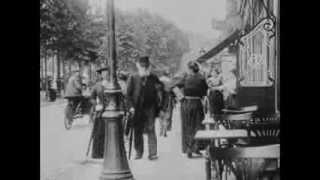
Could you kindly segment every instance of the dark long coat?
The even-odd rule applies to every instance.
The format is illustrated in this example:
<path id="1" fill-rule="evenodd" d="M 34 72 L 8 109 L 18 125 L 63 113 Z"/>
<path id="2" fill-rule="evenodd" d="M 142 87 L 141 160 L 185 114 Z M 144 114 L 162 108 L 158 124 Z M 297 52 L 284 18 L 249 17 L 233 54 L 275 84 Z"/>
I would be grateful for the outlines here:
<path id="1" fill-rule="evenodd" d="M 140 127 L 143 126 L 144 121 L 143 123 L 140 119 L 139 116 L 139 111 L 142 107 L 143 102 L 145 101 L 144 98 L 145 94 L 143 94 L 142 89 L 143 85 L 142 78 L 137 74 L 133 74 L 135 75 L 130 76 L 128 81 L 127 88 L 127 92 L 128 108 L 132 107 L 134 108 L 136 113 L 134 115 L 133 120 L 133 124 L 131 125 L 136 125 Z M 155 117 L 157 117 L 162 107 L 162 103 L 163 103 L 161 95 L 162 95 L 163 84 L 162 83 L 158 78 L 157 76 L 151 73 L 148 78 L 150 82 L 152 87 L 154 87 L 154 91 L 158 94 L 156 99 L 151 106 L 155 108 Z"/>

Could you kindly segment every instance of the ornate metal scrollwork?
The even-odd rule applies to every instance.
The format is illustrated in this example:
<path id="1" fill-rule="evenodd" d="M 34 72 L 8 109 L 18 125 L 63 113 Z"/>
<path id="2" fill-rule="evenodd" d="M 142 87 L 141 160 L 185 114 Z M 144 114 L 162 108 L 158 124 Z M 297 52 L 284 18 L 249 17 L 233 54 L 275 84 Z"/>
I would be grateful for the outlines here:
<path id="1" fill-rule="evenodd" d="M 274 23 L 272 19 L 267 19 L 263 26 L 266 31 L 274 31 Z"/>
<path id="2" fill-rule="evenodd" d="M 245 63 L 240 62 L 241 73 L 244 77 L 240 84 L 243 86 L 251 86 L 249 87 L 257 86 L 255 87 L 262 86 L 271 86 L 273 82 L 269 82 L 268 78 L 266 78 L 268 75 L 267 70 L 268 72 L 268 58 L 267 54 L 271 45 L 272 40 L 271 39 L 275 34 L 275 25 L 274 21 L 270 18 L 264 18 L 255 25 L 251 30 L 240 37 L 240 57 L 244 59 L 241 60 L 247 62 Z M 254 51 L 253 46 L 254 43 L 257 42 L 256 39 L 259 39 L 262 44 L 254 47 L 258 47 L 262 49 L 262 51 Z"/>
<path id="3" fill-rule="evenodd" d="M 275 23 L 273 19 L 268 18 L 267 20 L 266 18 L 266 21 L 263 25 L 263 29 L 271 34 L 269 36 L 270 39 L 275 36 Z"/>

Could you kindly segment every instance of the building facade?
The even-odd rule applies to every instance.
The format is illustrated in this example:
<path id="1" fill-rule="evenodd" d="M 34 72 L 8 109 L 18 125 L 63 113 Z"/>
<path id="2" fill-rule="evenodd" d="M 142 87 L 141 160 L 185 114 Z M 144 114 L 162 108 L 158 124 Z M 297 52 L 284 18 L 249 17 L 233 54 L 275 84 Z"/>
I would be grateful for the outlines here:
<path id="1" fill-rule="evenodd" d="M 224 40 L 203 55 L 197 58 L 198 62 L 204 63 L 213 57 L 219 57 L 220 52 L 228 49 L 228 54 L 227 59 L 235 59 L 236 63 L 237 90 L 236 101 L 238 107 L 257 105 L 258 109 L 255 117 L 264 118 L 274 117 L 274 115 L 279 115 L 280 107 L 279 93 L 280 91 L 280 61 L 279 52 L 280 38 L 279 28 L 280 24 L 279 9 L 279 0 L 227 0 L 227 15 L 225 21 L 213 21 L 213 26 L 224 30 Z M 225 58 L 220 58 L 222 62 L 226 61 Z"/>
<path id="2" fill-rule="evenodd" d="M 242 24 L 241 28 L 242 32 L 241 37 L 237 43 L 238 75 L 238 95 L 237 95 L 239 106 L 258 105 L 259 109 L 257 113 L 259 117 L 266 117 L 279 112 L 280 101 L 279 100 L 279 67 L 278 69 L 279 61 L 279 52 L 278 48 L 279 44 L 278 30 L 279 20 L 278 8 L 279 0 L 263 0 L 259 1 L 253 0 L 241 0 L 239 14 L 242 20 Z"/>

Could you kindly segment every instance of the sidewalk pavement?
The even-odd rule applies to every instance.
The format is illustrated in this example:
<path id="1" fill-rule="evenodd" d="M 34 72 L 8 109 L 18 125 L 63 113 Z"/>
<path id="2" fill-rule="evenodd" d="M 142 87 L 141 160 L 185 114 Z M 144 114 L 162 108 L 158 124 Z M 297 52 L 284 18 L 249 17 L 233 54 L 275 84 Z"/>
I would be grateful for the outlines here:
<path id="1" fill-rule="evenodd" d="M 143 159 L 137 160 L 128 160 L 131 171 L 135 180 L 164 180 L 162 179 L 171 180 L 198 180 L 205 179 L 205 161 L 203 157 L 196 157 L 192 159 L 188 159 L 185 155 L 181 153 L 181 134 L 180 117 L 177 111 L 174 112 L 173 126 L 172 131 L 168 132 L 168 137 L 165 138 L 157 136 L 158 143 L 158 151 L 159 159 L 154 161 L 149 161 L 147 158 L 147 153 L 145 153 Z M 85 163 L 85 158 L 82 162 L 75 162 L 60 171 L 56 176 L 51 179 L 45 179 L 48 180 L 98 180 L 102 169 L 102 160 Z M 156 124 L 157 135 L 159 134 L 159 122 L 157 119 Z M 148 152 L 146 136 L 145 138 L 145 152 Z M 133 151 L 133 158 L 135 154 Z"/>

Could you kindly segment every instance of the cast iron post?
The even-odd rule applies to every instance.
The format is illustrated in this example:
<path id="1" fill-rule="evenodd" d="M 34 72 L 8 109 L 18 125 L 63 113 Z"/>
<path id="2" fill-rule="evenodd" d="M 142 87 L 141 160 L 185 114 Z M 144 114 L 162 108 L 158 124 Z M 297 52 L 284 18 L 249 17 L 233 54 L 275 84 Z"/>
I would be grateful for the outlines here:
<path id="1" fill-rule="evenodd" d="M 108 84 L 104 93 L 106 98 L 105 100 L 106 104 L 102 117 L 105 122 L 105 133 L 104 156 L 103 169 L 100 178 L 102 180 L 130 180 L 134 178 L 130 170 L 124 146 L 123 133 L 122 118 L 124 113 L 121 107 L 121 89 L 119 85 L 117 80 L 116 69 L 117 69 L 116 64 L 117 60 L 116 59 L 115 32 L 114 2 L 113 0 L 108 0 L 106 9 L 107 13 L 108 29 L 107 33 L 108 45 L 108 58 L 110 61 L 110 80 Z"/>
<path id="2" fill-rule="evenodd" d="M 280 115 L 279 108 L 280 101 L 279 97 L 280 93 L 280 0 L 276 0 L 274 5 L 276 6 L 276 27 L 276 57 L 275 62 L 276 60 L 275 67 L 275 105 L 275 112 L 278 117 Z"/>

